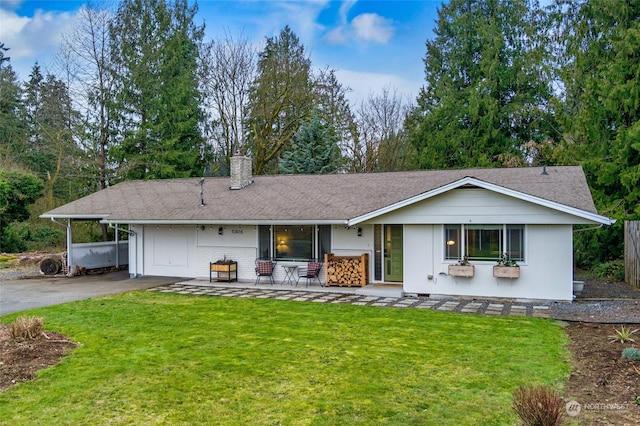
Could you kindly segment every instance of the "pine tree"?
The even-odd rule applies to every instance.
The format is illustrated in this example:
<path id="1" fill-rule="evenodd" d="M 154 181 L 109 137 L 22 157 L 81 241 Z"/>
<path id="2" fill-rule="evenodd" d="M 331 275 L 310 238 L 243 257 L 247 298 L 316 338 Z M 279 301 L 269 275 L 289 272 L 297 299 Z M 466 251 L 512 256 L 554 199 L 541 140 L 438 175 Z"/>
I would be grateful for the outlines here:
<path id="1" fill-rule="evenodd" d="M 18 81 L 16 74 L 9 63 L 8 58 L 4 55 L 0 61 L 0 168 L 4 163 L 11 164 L 18 163 L 21 155 L 26 151 L 26 143 L 27 131 L 24 118 L 25 116 L 21 101 L 22 95 L 22 90 Z M 0 55 L 2 55 L 4 50 L 0 49 Z"/>
<path id="2" fill-rule="evenodd" d="M 510 163 L 525 163 L 522 146 L 531 140 L 540 141 L 556 137 L 552 131 L 552 120 L 549 107 L 551 95 L 544 64 L 545 46 L 539 39 L 542 34 L 540 12 L 536 1 L 522 0 L 509 1 L 491 0 L 453 0 L 439 8 L 435 39 L 428 41 L 425 62 L 426 84 L 418 99 L 418 104 L 407 127 L 413 144 L 419 152 L 419 164 L 423 168 L 472 167 L 500 166 L 508 158 Z"/>
<path id="3" fill-rule="evenodd" d="M 576 260 L 584 266 L 622 257 L 623 220 L 640 218 L 640 75 L 640 65 L 640 3 L 636 1 L 589 0 L 585 1 L 559 1 L 555 8 L 556 33 L 561 34 L 558 56 L 562 60 L 559 65 L 565 95 L 562 100 L 561 119 L 565 133 L 564 142 L 554 151 L 554 161 L 563 164 L 582 164 L 598 209 L 619 221 L 613 226 L 598 232 L 580 233 L 576 243 Z"/>
<path id="4" fill-rule="evenodd" d="M 201 175 L 204 169 L 206 148 L 199 128 L 202 118 L 196 70 L 199 46 L 203 36 L 203 28 L 192 23 L 198 6 L 188 7 L 186 0 L 178 0 L 171 6 L 162 0 L 125 0 L 120 5 L 110 30 L 110 51 L 112 56 L 115 100 L 111 107 L 111 114 L 117 121 L 120 138 L 110 152 L 121 168 L 122 178 L 139 179 L 184 177 Z"/>
<path id="5" fill-rule="evenodd" d="M 333 127 L 323 122 L 319 115 L 319 111 L 315 110 L 311 119 L 303 124 L 294 137 L 292 144 L 291 149 L 284 153 L 279 164 L 279 168 L 282 173 L 289 174 L 323 174 L 334 173 L 338 171 L 341 165 L 341 160 L 340 151 L 338 145 L 338 138 Z"/>

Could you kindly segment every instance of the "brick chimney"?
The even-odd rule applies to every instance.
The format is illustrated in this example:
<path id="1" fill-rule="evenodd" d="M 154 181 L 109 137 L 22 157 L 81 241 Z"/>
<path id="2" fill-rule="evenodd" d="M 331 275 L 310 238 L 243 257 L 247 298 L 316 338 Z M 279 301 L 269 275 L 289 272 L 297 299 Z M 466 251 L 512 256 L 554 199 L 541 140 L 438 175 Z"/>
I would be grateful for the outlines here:
<path id="1" fill-rule="evenodd" d="M 230 160 L 230 171 L 231 183 L 230 190 L 236 190 L 241 189 L 253 183 L 252 176 L 252 162 L 250 158 L 237 152 Z"/>

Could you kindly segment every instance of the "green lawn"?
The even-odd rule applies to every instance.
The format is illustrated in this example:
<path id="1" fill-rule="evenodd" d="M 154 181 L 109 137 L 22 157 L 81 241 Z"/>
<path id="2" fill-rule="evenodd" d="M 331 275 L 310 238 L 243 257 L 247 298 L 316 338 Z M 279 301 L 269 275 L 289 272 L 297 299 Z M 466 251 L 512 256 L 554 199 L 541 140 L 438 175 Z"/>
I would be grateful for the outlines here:
<path id="1" fill-rule="evenodd" d="M 519 422 L 511 409 L 512 391 L 520 384 L 534 382 L 561 388 L 569 372 L 566 338 L 560 327 L 547 320 L 518 317 L 489 317 L 413 309 L 396 309 L 270 300 L 178 295 L 150 292 L 137 292 L 28 311 L 45 319 L 45 328 L 67 334 L 81 345 L 59 365 L 41 372 L 36 381 L 17 386 L 0 394 L 0 424 L 128 424 L 313 425 L 381 424 L 414 425 L 511 425 Z M 15 319 L 15 314 L 0 318 L 5 324 Z"/>

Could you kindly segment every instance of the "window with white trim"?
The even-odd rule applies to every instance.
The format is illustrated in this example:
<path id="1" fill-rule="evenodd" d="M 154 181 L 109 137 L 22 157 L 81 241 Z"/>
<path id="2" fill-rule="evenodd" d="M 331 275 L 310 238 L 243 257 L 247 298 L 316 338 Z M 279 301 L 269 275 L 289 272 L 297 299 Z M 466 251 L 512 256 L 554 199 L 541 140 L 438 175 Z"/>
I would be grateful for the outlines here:
<path id="1" fill-rule="evenodd" d="M 322 259 L 325 253 L 330 252 L 331 240 L 331 229 L 329 225 L 297 225 L 263 225 L 259 226 L 259 245 L 258 250 L 259 256 L 265 258 L 270 257 L 274 257 L 280 260 L 306 260 L 314 258 Z"/>
<path id="2" fill-rule="evenodd" d="M 462 224 L 445 225 L 444 229 L 445 251 L 445 260 L 459 260 L 466 257 L 469 261 L 497 261 L 505 252 L 510 259 L 521 262 L 525 260 L 525 225 Z"/>

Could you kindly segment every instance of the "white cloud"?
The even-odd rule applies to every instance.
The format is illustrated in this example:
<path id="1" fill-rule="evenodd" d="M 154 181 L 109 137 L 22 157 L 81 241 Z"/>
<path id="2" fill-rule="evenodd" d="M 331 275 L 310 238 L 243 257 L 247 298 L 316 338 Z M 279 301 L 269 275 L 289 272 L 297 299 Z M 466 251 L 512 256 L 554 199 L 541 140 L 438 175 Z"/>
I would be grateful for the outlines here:
<path id="1" fill-rule="evenodd" d="M 330 31 L 325 37 L 327 41 L 333 44 L 345 44 L 350 40 L 354 39 L 359 41 L 372 42 L 382 44 L 387 44 L 391 39 L 395 31 L 392 20 L 383 17 L 375 13 L 366 13 L 358 15 L 348 22 L 346 16 L 349 8 L 356 2 L 344 2 L 343 7 L 348 3 L 350 3 L 345 10 L 341 7 L 340 11 L 341 19 L 343 23 Z"/>
<path id="2" fill-rule="evenodd" d="M 353 108 L 372 95 L 376 95 L 381 94 L 384 88 L 391 88 L 397 90 L 398 95 L 402 96 L 412 102 L 414 102 L 424 81 L 411 81 L 397 75 L 381 73 L 372 73 L 337 69 L 335 74 L 342 85 L 351 89 L 347 96 Z"/>
<path id="3" fill-rule="evenodd" d="M 255 16 L 251 18 L 250 25 L 254 27 L 254 32 L 264 38 L 278 35 L 287 24 L 299 38 L 304 45 L 312 44 L 318 34 L 325 30 L 322 25 L 318 23 L 318 16 L 329 4 L 329 0 L 314 0 L 312 1 L 296 2 L 276 1 L 261 3 L 264 8 L 259 16 Z"/>
<path id="4" fill-rule="evenodd" d="M 13 11 L 7 10 L 3 0 L 3 7 L 0 11 L 0 39 L 10 50 L 6 53 L 11 59 L 12 66 L 24 80 L 28 77 L 28 72 L 37 60 L 41 64 L 46 63 L 53 55 L 60 42 L 62 34 L 74 20 L 76 14 L 67 12 L 45 12 L 37 9 L 32 17 L 20 16 Z"/>
<path id="5" fill-rule="evenodd" d="M 357 0 L 345 0 L 341 5 L 339 11 L 339 15 L 341 19 L 342 24 L 345 25 L 348 23 L 348 14 L 350 10 L 357 2 Z"/>
<path id="6" fill-rule="evenodd" d="M 353 19 L 351 25 L 355 32 L 357 38 L 361 40 L 377 42 L 377 43 L 386 44 L 391 38 L 393 36 L 394 30 L 391 20 L 386 19 L 375 13 L 366 13 L 357 16 Z"/>
<path id="7" fill-rule="evenodd" d="M 346 44 L 349 39 L 349 35 L 348 26 L 339 26 L 329 32 L 325 37 L 328 42 L 332 44 Z"/>

